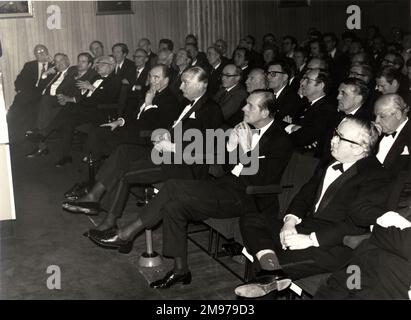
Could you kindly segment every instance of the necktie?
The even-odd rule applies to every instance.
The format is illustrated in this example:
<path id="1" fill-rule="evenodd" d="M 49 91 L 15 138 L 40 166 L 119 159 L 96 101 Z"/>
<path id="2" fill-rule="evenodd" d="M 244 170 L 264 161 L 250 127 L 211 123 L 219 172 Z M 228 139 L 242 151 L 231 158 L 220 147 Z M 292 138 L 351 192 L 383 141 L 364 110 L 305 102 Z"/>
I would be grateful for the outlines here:
<path id="1" fill-rule="evenodd" d="M 386 134 L 385 132 L 384 137 L 387 137 L 392 136 L 392 138 L 396 138 L 395 137 L 397 133 L 396 131 L 393 132 L 389 134 Z"/>
<path id="2" fill-rule="evenodd" d="M 136 73 L 136 80 L 139 78 L 140 72 L 137 68 Z"/>
<path id="3" fill-rule="evenodd" d="M 41 74 L 43 74 L 46 70 L 46 63 L 43 63 L 42 65 Z"/>
<path id="4" fill-rule="evenodd" d="M 339 170 L 341 173 L 345 173 L 344 172 L 343 164 L 341 163 L 337 163 L 336 165 L 335 163 L 332 167 L 335 171 Z"/>
<path id="5" fill-rule="evenodd" d="M 47 85 L 46 87 L 43 91 L 43 95 L 45 94 L 50 95 L 50 89 L 52 84 L 57 81 L 57 80 L 60 76 L 63 73 L 59 72 L 58 72 Z"/>
<path id="6" fill-rule="evenodd" d="M 118 63 L 116 66 L 115 74 L 117 75 L 118 74 L 120 69 L 120 65 Z"/>

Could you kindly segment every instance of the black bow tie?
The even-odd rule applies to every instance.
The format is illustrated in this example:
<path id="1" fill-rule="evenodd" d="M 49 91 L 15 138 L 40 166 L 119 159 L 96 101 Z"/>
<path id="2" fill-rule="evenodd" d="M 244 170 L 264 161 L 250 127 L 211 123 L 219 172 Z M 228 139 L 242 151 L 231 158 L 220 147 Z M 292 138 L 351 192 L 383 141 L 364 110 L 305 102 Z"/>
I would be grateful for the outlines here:
<path id="1" fill-rule="evenodd" d="M 397 133 L 395 130 L 394 132 L 393 132 L 389 134 L 384 133 L 384 137 L 387 137 L 392 136 L 394 139 Z"/>
<path id="2" fill-rule="evenodd" d="M 335 171 L 339 170 L 341 173 L 345 173 L 344 172 L 343 164 L 341 163 L 337 163 L 336 165 L 335 163 L 332 167 Z"/>

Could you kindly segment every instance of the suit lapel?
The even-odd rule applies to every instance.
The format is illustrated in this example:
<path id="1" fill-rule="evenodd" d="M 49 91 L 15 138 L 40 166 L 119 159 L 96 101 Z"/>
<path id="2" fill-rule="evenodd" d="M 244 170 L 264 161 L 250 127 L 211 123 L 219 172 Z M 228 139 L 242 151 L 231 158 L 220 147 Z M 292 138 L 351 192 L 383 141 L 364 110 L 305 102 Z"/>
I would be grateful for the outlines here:
<path id="1" fill-rule="evenodd" d="M 408 120 L 408 121 L 404 127 L 399 134 L 398 138 L 396 140 L 392 146 L 386 157 L 384 161 L 384 165 L 390 165 L 399 157 L 403 150 L 405 145 L 407 144 L 407 140 L 411 139 L 409 137 L 411 133 L 410 120 Z"/>
<path id="2" fill-rule="evenodd" d="M 320 203 L 316 212 L 316 214 L 320 213 L 332 200 L 338 193 L 339 189 L 350 179 L 357 174 L 358 169 L 357 168 L 357 163 L 352 166 L 346 171 L 337 178 L 327 189 Z M 322 181 L 324 180 L 323 178 Z"/>
<path id="3" fill-rule="evenodd" d="M 194 105 L 190 110 L 191 111 L 187 112 L 181 120 L 181 122 L 182 122 L 187 119 L 195 112 L 199 110 L 202 106 L 204 102 L 207 98 L 206 94 L 204 94 Z"/>

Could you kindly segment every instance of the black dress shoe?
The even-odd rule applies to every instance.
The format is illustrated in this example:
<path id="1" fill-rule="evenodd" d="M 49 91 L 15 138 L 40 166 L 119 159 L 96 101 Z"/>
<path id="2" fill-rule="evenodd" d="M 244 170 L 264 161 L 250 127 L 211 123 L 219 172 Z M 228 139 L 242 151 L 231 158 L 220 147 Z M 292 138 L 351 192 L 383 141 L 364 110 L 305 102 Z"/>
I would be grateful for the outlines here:
<path id="1" fill-rule="evenodd" d="M 169 288 L 175 284 L 177 283 L 181 283 L 184 285 L 190 284 L 192 279 L 192 276 L 190 271 L 184 274 L 178 274 L 176 273 L 172 270 L 167 273 L 164 278 L 161 279 L 151 283 L 150 287 L 158 289 L 164 289 Z"/>
<path id="2" fill-rule="evenodd" d="M 55 166 L 58 167 L 62 167 L 67 164 L 72 163 L 72 157 L 70 156 L 66 156 L 62 157 L 58 162 L 56 162 Z"/>
<path id="3" fill-rule="evenodd" d="M 42 156 L 47 155 L 49 154 L 49 150 L 47 148 L 45 149 L 36 148 L 31 152 L 26 155 L 27 158 L 34 158 Z"/>
<path id="4" fill-rule="evenodd" d="M 276 271 L 263 272 L 258 276 L 257 276 L 256 280 L 243 285 L 238 286 L 235 290 L 235 294 L 238 296 L 248 298 L 256 298 L 264 296 L 271 292 L 276 290 L 281 291 L 289 287 L 292 281 L 282 270 L 274 270 Z"/>
<path id="5" fill-rule="evenodd" d="M 64 198 L 69 201 L 75 201 L 80 198 L 87 194 L 90 191 L 91 187 L 89 182 L 83 182 L 81 183 L 77 183 L 64 193 Z"/>
<path id="6" fill-rule="evenodd" d="M 70 201 L 66 201 L 62 203 L 62 208 L 67 211 L 74 213 L 83 213 L 87 215 L 95 215 L 99 214 L 100 211 L 105 211 L 100 208 L 100 204 L 97 202 L 84 202 Z"/>
<path id="7" fill-rule="evenodd" d="M 88 235 L 89 239 L 96 244 L 101 247 L 109 249 L 117 249 L 118 252 L 128 254 L 132 249 L 133 245 L 133 241 L 123 240 L 119 237 L 117 228 L 110 228 L 110 229 L 103 231 L 98 230 L 94 229 L 89 230 Z"/>

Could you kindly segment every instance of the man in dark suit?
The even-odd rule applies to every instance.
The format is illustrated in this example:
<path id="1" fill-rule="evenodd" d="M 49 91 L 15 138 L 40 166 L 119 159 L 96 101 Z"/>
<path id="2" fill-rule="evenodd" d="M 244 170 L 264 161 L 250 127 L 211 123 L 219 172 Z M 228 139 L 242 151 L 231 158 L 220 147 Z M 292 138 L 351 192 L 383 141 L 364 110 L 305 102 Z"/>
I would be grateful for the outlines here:
<path id="1" fill-rule="evenodd" d="M 240 83 L 241 79 L 241 69 L 233 64 L 225 65 L 221 75 L 222 86 L 220 90 L 218 91 L 214 97 L 214 99 L 219 105 L 222 111 L 224 119 L 224 123 L 229 127 L 232 128 L 240 121 L 242 117 L 240 119 L 236 116 L 245 104 L 247 96 L 247 93 Z M 240 115 L 243 116 L 241 112 Z"/>
<path id="2" fill-rule="evenodd" d="M 266 75 L 264 70 L 260 68 L 255 68 L 250 71 L 250 72 L 245 82 L 246 88 L 246 89 L 249 94 L 256 90 L 266 90 L 267 88 L 267 82 Z"/>
<path id="3" fill-rule="evenodd" d="M 116 103 L 122 86 L 120 79 L 113 74 L 115 66 L 115 62 L 114 58 L 108 56 L 104 56 L 97 59 L 95 65 L 99 76 L 92 83 L 88 81 L 77 81 L 77 87 L 84 92 L 81 101 L 75 104 L 71 103 L 58 114 L 51 123 L 44 131 L 44 135 L 39 135 L 38 139 L 43 142 L 56 130 L 62 131 L 62 156 L 56 164 L 58 168 L 73 161 L 70 155 L 71 147 L 74 131 L 77 126 L 86 123 L 92 123 L 98 125 L 105 122 L 107 116 L 103 110 L 98 109 L 98 104 L 105 104 Z"/>
<path id="4" fill-rule="evenodd" d="M 176 97 L 169 87 L 169 68 L 164 65 L 157 65 L 150 70 L 149 77 L 150 89 L 146 92 L 144 101 L 142 101 L 134 114 L 129 116 L 119 117 L 116 121 L 102 124 L 91 132 L 86 143 L 87 154 L 91 153 L 94 159 L 99 159 L 104 155 L 109 155 L 118 146 L 122 144 L 135 144 L 145 146 L 151 149 L 152 143 L 150 138 L 153 130 L 161 128 L 167 128 L 172 125 L 172 121 L 176 119 L 181 111 Z"/>
<path id="5" fill-rule="evenodd" d="M 288 86 L 289 80 L 291 76 L 291 71 L 288 63 L 283 59 L 271 62 L 267 67 L 267 78 L 268 88 L 272 90 L 275 94 L 277 107 L 278 109 L 276 113 L 276 120 L 283 121 L 285 117 L 291 124 L 295 118 L 303 112 L 304 108 L 304 102 L 300 96 Z"/>
<path id="6" fill-rule="evenodd" d="M 17 77 L 14 83 L 15 87 L 16 95 L 12 104 L 9 108 L 7 115 L 8 124 L 10 132 L 10 137 L 11 141 L 14 141 L 18 134 L 33 126 L 33 120 L 36 119 L 36 109 L 34 107 L 40 99 L 43 88 L 39 86 L 42 74 L 54 66 L 52 57 L 50 57 L 48 50 L 44 45 L 39 44 L 34 47 L 34 53 L 36 60 L 26 62 Z"/>
<path id="7" fill-rule="evenodd" d="M 121 116 L 132 117 L 136 111 L 141 106 L 141 102 L 144 98 L 146 92 L 148 88 L 148 75 L 151 68 L 147 54 L 143 49 L 136 49 L 136 50 L 133 56 L 135 65 L 136 75 L 134 79 L 129 83 L 128 88 L 127 95 L 125 103 L 125 108 L 120 113 Z"/>
<path id="8" fill-rule="evenodd" d="M 336 106 L 327 95 L 330 81 L 329 74 L 318 69 L 308 71 L 303 77 L 300 86 L 300 90 L 304 96 L 308 99 L 309 103 L 304 112 L 298 117 L 294 118 L 293 123 L 284 122 L 286 132 L 289 133 L 294 145 L 297 150 L 304 152 L 308 150 L 314 151 L 317 155 L 324 150 L 324 145 L 327 133 L 335 127 L 338 115 Z M 315 142 L 317 143 L 316 147 L 307 149 Z"/>
<path id="9" fill-rule="evenodd" d="M 180 106 L 181 103 L 182 104 L 185 99 L 180 89 L 181 83 L 181 77 L 184 71 L 188 69 L 190 67 L 192 59 L 191 58 L 190 54 L 186 49 L 182 48 L 177 51 L 177 53 L 175 58 L 175 62 L 176 70 L 175 69 L 171 68 L 174 72 L 174 77 L 172 77 L 172 81 L 170 83 L 170 88 L 171 90 L 177 98 Z"/>
<path id="10" fill-rule="evenodd" d="M 328 55 L 328 59 L 330 63 L 330 70 L 331 74 L 336 86 L 345 78 L 348 69 L 350 64 L 350 61 L 347 55 L 346 55 L 338 49 L 338 41 L 337 36 L 332 32 L 323 34 L 323 39 L 326 49 Z"/>
<path id="11" fill-rule="evenodd" d="M 121 229 L 117 233 L 119 237 L 125 241 L 132 239 L 144 226 L 152 226 L 157 223 L 163 218 L 163 255 L 174 257 L 175 261 L 174 269 L 168 273 L 164 278 L 151 284 L 155 288 L 167 288 L 178 282 L 190 283 L 192 275 L 188 269 L 187 258 L 186 227 L 189 221 L 201 221 L 210 217 L 223 219 L 244 215 L 248 211 L 264 210 L 272 212 L 278 210 L 278 199 L 274 197 L 263 197 L 254 198 L 246 194 L 247 187 L 253 185 L 266 185 L 279 182 L 284 169 L 291 155 L 292 146 L 287 136 L 274 120 L 273 93 L 265 91 L 251 93 L 244 108 L 244 121 L 238 124 L 230 134 L 226 148 L 230 159 L 235 158 L 227 174 L 215 180 L 201 181 L 192 181 L 174 180 L 168 181 L 140 216 L 141 224 L 134 223 Z M 99 237 L 99 233 L 94 233 L 90 239 L 103 246 L 106 239 Z M 238 159 L 245 152 L 250 156 L 249 161 Z M 252 130 L 250 125 L 254 126 L 257 130 Z"/>
<path id="12" fill-rule="evenodd" d="M 242 70 L 242 84 L 245 85 L 245 82 L 251 69 L 250 66 L 250 62 L 251 58 L 249 49 L 239 47 L 234 50 L 233 55 L 233 60 L 234 64 Z"/>
<path id="13" fill-rule="evenodd" d="M 101 41 L 97 40 L 95 40 L 91 42 L 89 46 L 89 50 L 91 53 L 94 59 L 98 58 L 104 55 L 104 47 Z"/>
<path id="14" fill-rule="evenodd" d="M 128 54 L 129 50 L 126 44 L 122 43 L 118 43 L 113 45 L 112 50 L 112 54 L 116 62 L 115 70 L 114 71 L 114 75 L 118 77 L 124 84 L 129 84 L 136 79 L 136 70 L 134 62 L 126 58 Z"/>
<path id="15" fill-rule="evenodd" d="M 145 50 L 146 54 L 147 52 L 149 68 L 151 69 L 153 66 L 157 64 L 157 61 L 158 55 L 151 51 L 151 43 L 149 39 L 147 38 L 143 38 L 139 40 L 138 44 L 138 48 Z"/>
<path id="16" fill-rule="evenodd" d="M 220 88 L 221 84 L 221 76 L 223 69 L 227 63 L 223 62 L 221 58 L 221 53 L 217 47 L 212 46 L 207 49 L 207 58 L 210 65 L 210 73 L 208 89 L 208 95 L 215 95 Z"/>
<path id="17" fill-rule="evenodd" d="M 379 147 L 377 155 L 377 159 L 395 176 L 406 166 L 410 158 L 411 142 L 411 125 L 408 118 L 409 107 L 399 95 L 395 94 L 384 94 L 376 102 L 374 111 L 376 118 L 375 123 L 379 126 L 382 133 L 382 138 L 379 143 Z"/>
<path id="18" fill-rule="evenodd" d="M 328 279 L 326 284 L 319 288 L 314 298 L 319 299 L 410 299 L 411 269 L 411 252 L 410 248 L 411 238 L 411 161 L 408 165 L 386 190 L 390 195 L 386 210 L 382 211 L 372 230 L 371 237 L 363 242 L 355 250 L 352 258 L 347 265 L 357 267 L 349 269 L 345 267 L 337 271 Z M 351 288 L 346 284 L 353 283 Z M 349 281 L 349 277 L 356 281 Z"/>
<path id="19" fill-rule="evenodd" d="M 372 153 L 378 139 L 378 131 L 374 126 L 360 119 L 348 117 L 339 124 L 332 142 L 331 151 L 334 158 L 331 162 L 320 164 L 312 177 L 301 189 L 291 202 L 282 221 L 271 216 L 255 215 L 246 215 L 240 219 L 241 231 L 246 248 L 253 255 L 256 271 L 261 270 L 260 274 L 266 274 L 255 282 L 237 287 L 235 291 L 238 296 L 255 297 L 262 296 L 271 291 L 285 289 L 290 283 L 289 279 L 297 279 L 312 275 L 336 270 L 345 265 L 351 256 L 352 250 L 342 244 L 345 235 L 363 234 L 375 221 L 385 204 L 387 197 L 384 187 L 388 180 L 388 175 Z"/>
<path id="20" fill-rule="evenodd" d="M 155 144 L 153 150 L 136 146 L 132 148 L 128 146 L 120 146 L 105 163 L 96 176 L 96 183 L 87 195 L 76 202 L 68 202 L 62 205 L 67 211 L 89 213 L 91 208 L 95 211 L 99 206 L 98 202 L 105 191 L 107 203 L 110 207 L 108 215 L 99 226 L 98 230 L 109 230 L 113 232 L 112 227 L 116 226 L 116 221 L 121 215 L 128 196 L 128 191 L 131 185 L 141 183 L 154 183 L 172 178 L 187 179 L 202 179 L 208 177 L 208 167 L 204 158 L 205 153 L 199 155 L 202 159 L 201 163 L 188 164 L 179 159 L 181 152 L 189 144 L 193 143 L 194 137 L 189 141 L 182 142 L 182 136 L 188 129 L 192 132 L 196 130 L 204 137 L 207 129 L 218 129 L 222 123 L 222 114 L 218 105 L 205 94 L 207 86 L 207 74 L 203 69 L 196 67 L 187 69 L 183 74 L 181 89 L 184 95 L 190 102 L 184 109 L 169 130 L 172 134 L 167 132 L 160 135 L 158 131 L 154 132 L 151 137 Z M 153 158 L 153 154 L 164 154 L 167 161 L 158 161 L 158 157 Z"/>
<path id="21" fill-rule="evenodd" d="M 210 66 L 208 62 L 207 58 L 203 52 L 203 55 L 199 55 L 199 51 L 197 45 L 193 43 L 186 43 L 185 48 L 189 53 L 192 59 L 191 63 L 191 67 L 200 67 L 206 71 L 208 74 L 210 70 Z"/>
<path id="22" fill-rule="evenodd" d="M 81 99 L 81 90 L 76 87 L 76 82 L 79 80 L 85 81 L 94 79 L 97 75 L 92 68 L 93 62 L 90 53 L 83 53 L 79 54 L 77 67 L 69 67 L 70 63 L 67 55 L 59 53 L 54 56 L 55 67 L 50 75 L 46 76 L 47 72 L 44 73 L 39 83 L 45 82 L 46 84 L 42 85 L 43 89 L 42 96 L 38 105 L 38 115 L 36 129 L 27 131 L 25 137 L 29 137 L 36 133 L 45 134 L 44 130 L 49 126 L 51 122 L 66 104 L 70 102 L 75 103 Z M 37 157 L 48 153 L 47 145 L 42 141 L 35 150 L 25 156 L 31 158 Z"/>

